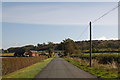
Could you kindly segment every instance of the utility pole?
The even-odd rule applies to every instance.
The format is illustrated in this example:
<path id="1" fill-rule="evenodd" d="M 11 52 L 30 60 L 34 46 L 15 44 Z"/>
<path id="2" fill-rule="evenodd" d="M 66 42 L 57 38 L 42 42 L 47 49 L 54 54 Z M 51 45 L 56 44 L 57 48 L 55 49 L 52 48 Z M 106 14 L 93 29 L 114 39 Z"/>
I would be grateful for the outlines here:
<path id="1" fill-rule="evenodd" d="M 89 23 L 90 27 L 90 64 L 89 64 L 91 68 L 92 64 L 92 60 L 91 62 L 92 58 L 92 54 L 91 56 L 92 52 L 92 39 L 91 41 L 92 37 L 92 35 L 91 31 L 92 33 L 91 28 L 91 22 Z"/>

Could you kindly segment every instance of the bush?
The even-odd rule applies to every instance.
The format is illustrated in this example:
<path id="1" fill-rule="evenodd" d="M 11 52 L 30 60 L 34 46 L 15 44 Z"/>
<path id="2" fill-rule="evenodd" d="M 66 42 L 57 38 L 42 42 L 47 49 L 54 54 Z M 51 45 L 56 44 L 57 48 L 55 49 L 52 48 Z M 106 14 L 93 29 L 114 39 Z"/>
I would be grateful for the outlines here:
<path id="1" fill-rule="evenodd" d="M 99 61 L 99 63 L 104 64 L 112 63 L 114 61 L 118 63 L 120 63 L 120 58 L 119 60 L 120 56 L 120 55 L 117 54 L 119 53 L 94 53 L 96 54 L 92 54 L 92 59 L 95 59 Z M 89 54 L 87 54 L 79 55 L 81 54 L 77 55 L 79 54 L 75 54 L 70 57 L 78 57 L 82 59 L 89 60 L 90 57 Z"/>

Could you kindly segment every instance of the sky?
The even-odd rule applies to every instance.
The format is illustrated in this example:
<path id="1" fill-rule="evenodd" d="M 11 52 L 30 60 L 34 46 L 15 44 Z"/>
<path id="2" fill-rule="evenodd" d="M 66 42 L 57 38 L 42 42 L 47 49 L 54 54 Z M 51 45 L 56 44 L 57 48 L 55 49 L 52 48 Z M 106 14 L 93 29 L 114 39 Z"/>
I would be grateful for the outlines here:
<path id="1" fill-rule="evenodd" d="M 2 0 L 2 2 L 119 2 L 119 0 Z"/>
<path id="2" fill-rule="evenodd" d="M 42 43 L 53 42 L 58 43 L 65 39 L 70 38 L 76 41 L 88 40 L 89 38 L 89 22 L 92 21 L 93 21 L 101 16 L 108 11 L 117 6 L 117 2 L 3 2 L 2 7 L 2 20 L 0 23 L 1 24 L 2 22 L 2 48 L 6 49 L 10 47 L 13 47 L 26 45 L 28 44 L 35 45 L 38 43 Z M 94 23 L 92 23 L 92 39 L 95 40 L 106 40 L 117 39 L 118 37 L 118 25 L 117 27 L 118 21 L 118 10 L 116 9 L 98 21 Z"/>

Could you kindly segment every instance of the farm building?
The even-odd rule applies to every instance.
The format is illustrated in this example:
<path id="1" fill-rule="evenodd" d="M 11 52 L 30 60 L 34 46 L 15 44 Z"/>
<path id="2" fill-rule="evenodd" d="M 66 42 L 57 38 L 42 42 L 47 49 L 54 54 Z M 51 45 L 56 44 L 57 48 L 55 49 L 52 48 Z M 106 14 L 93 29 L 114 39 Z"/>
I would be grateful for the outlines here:
<path id="1" fill-rule="evenodd" d="M 24 53 L 24 55 L 29 56 L 40 56 L 38 53 L 38 51 L 34 51 L 30 50 L 30 51 Z"/>

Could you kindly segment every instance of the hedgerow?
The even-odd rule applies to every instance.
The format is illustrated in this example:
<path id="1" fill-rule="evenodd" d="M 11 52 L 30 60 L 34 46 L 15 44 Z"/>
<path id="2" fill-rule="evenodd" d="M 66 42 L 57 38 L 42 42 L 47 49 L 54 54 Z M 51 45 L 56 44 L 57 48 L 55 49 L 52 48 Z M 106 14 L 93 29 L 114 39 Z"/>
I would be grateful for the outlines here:
<path id="1" fill-rule="evenodd" d="M 114 61 L 118 63 L 120 63 L 120 58 L 119 60 L 120 56 L 120 55 L 117 54 L 119 53 L 94 53 L 96 54 L 92 54 L 92 59 L 95 59 L 99 61 L 99 63 L 104 64 L 112 63 Z M 78 54 L 74 54 L 70 56 L 73 57 L 77 57 L 82 59 L 89 60 L 90 57 L 89 54 L 81 54 L 83 55 Z"/>
<path id="2" fill-rule="evenodd" d="M 33 64 L 41 61 L 48 58 L 47 56 L 39 56 L 37 57 L 10 57 L 2 58 L 2 75 L 5 75 L 20 69 L 31 65 Z"/>

